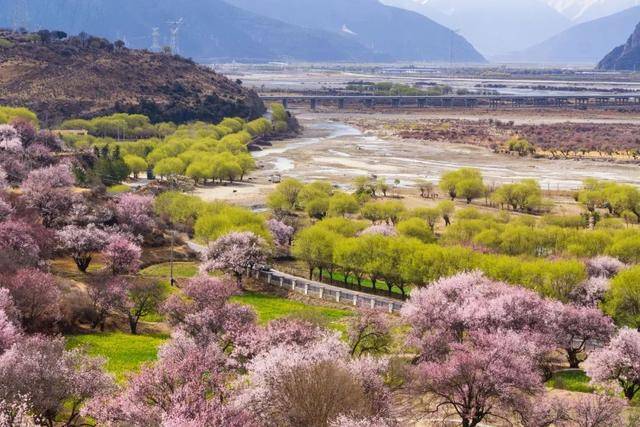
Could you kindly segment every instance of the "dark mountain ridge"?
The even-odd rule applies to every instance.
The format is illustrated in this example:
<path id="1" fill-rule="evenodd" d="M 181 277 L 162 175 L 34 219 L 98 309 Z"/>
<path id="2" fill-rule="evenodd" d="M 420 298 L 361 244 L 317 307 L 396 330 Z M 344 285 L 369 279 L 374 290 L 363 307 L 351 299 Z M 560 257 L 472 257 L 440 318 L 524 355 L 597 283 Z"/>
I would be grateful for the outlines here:
<path id="1" fill-rule="evenodd" d="M 619 46 L 615 48 L 607 55 L 602 59 L 598 65 L 598 69 L 605 70 L 618 70 L 637 71 L 640 67 L 640 23 L 639 23 L 632 34 L 624 45 Z"/>

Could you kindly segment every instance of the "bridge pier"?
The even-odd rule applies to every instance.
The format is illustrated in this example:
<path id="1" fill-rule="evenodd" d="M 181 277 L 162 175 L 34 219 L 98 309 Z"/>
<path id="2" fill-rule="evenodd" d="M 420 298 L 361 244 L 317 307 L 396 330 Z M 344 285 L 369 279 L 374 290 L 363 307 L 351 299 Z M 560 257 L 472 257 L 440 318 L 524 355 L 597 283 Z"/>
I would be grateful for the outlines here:
<path id="1" fill-rule="evenodd" d="M 345 105 L 345 99 L 343 98 L 339 98 L 338 101 L 338 108 L 340 109 L 344 109 Z"/>
<path id="2" fill-rule="evenodd" d="M 283 98 L 281 102 L 283 106 L 285 109 L 288 108 L 288 98 Z"/>
<path id="3" fill-rule="evenodd" d="M 418 98 L 417 100 L 417 104 L 419 108 L 424 108 L 426 105 L 426 101 L 428 101 L 424 98 Z"/>
<path id="4" fill-rule="evenodd" d="M 401 100 L 398 98 L 393 98 L 392 100 L 392 104 L 393 108 L 399 108 L 401 104 Z"/>
<path id="5" fill-rule="evenodd" d="M 317 106 L 317 99 L 313 98 L 312 98 L 310 100 L 310 106 L 311 110 L 315 111 Z"/>

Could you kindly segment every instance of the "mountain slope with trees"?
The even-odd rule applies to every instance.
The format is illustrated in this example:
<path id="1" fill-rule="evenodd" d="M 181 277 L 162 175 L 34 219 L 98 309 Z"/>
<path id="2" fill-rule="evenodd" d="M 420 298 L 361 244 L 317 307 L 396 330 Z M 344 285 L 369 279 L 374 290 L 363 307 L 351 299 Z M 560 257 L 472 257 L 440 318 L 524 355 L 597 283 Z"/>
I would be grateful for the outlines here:
<path id="1" fill-rule="evenodd" d="M 112 40 L 124 40 L 129 47 L 144 49 L 152 46 L 152 29 L 158 27 L 160 34 L 160 45 L 170 46 L 170 31 L 168 22 L 184 18 L 178 37 L 179 53 L 195 59 L 199 62 L 229 61 L 286 61 L 290 60 L 309 61 L 361 61 L 384 60 L 348 35 L 301 27 L 255 14 L 235 7 L 222 0 L 191 0 L 178 2 L 170 0 L 91 0 L 25 0 L 29 10 L 28 29 L 45 28 L 61 29 L 71 34 L 77 34 L 83 31 Z M 12 17 L 12 13 L 0 15 L 0 27 L 10 27 Z M 13 10 L 14 0 L 0 0 L 0 10 Z"/>
<path id="2" fill-rule="evenodd" d="M 640 5 L 609 16 L 577 25 L 539 44 L 522 51 L 507 55 L 502 59 L 510 61 L 526 62 L 569 63 L 586 63 L 593 64 L 600 60 L 614 46 L 621 44 L 632 31 L 640 20 Z"/>
<path id="3" fill-rule="evenodd" d="M 224 117 L 237 116 L 252 118 L 263 113 L 264 107 L 257 95 L 209 69 L 177 56 L 127 49 L 120 43 L 111 44 L 107 40 L 86 35 L 64 38 L 65 33 L 44 31 L 38 33 L 16 34 L 0 30 L 0 105 L 25 105 L 37 112 L 45 123 L 57 123 L 68 117 L 89 117 L 123 111 L 146 114 L 154 121 L 166 121 L 183 122 L 193 120 L 217 121 Z"/>
<path id="4" fill-rule="evenodd" d="M 452 59 L 456 62 L 485 62 L 483 56 L 465 39 L 449 29 L 420 14 L 403 9 L 387 6 L 375 0 L 227 0 L 232 4 L 256 13 L 303 27 L 346 34 L 373 51 L 397 60 L 448 61 Z"/>

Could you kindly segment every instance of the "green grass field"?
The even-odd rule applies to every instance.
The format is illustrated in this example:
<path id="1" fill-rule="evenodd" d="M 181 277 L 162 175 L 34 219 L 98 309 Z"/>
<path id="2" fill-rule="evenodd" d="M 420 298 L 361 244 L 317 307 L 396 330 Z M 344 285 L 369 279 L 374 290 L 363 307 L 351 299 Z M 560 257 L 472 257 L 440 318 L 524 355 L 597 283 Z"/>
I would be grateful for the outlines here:
<path id="1" fill-rule="evenodd" d="M 114 375 L 118 381 L 123 381 L 127 373 L 137 371 L 143 363 L 156 360 L 158 347 L 167 340 L 169 336 L 161 335 L 132 335 L 119 332 L 112 333 L 97 333 L 67 336 L 67 344 L 69 348 L 81 347 L 85 348 L 88 354 L 94 356 L 103 356 L 107 361 L 106 370 Z"/>
<path id="2" fill-rule="evenodd" d="M 107 192 L 110 194 L 119 194 L 129 192 L 131 191 L 131 187 L 128 186 L 123 184 L 117 184 L 119 185 L 114 185 L 107 188 Z"/>
<path id="3" fill-rule="evenodd" d="M 290 317 L 305 317 L 316 318 L 327 322 L 329 326 L 338 329 L 342 329 L 340 323 L 344 319 L 352 314 L 350 311 L 319 306 L 308 305 L 301 302 L 286 299 L 270 295 L 249 292 L 232 298 L 233 301 L 251 306 L 256 311 L 260 323 L 265 324 L 275 319 Z"/>
<path id="4" fill-rule="evenodd" d="M 194 262 L 174 262 L 174 277 L 179 278 L 190 278 L 196 276 L 198 272 L 198 264 Z M 145 277 L 168 278 L 170 275 L 170 263 L 163 263 L 150 266 L 140 271 L 141 276 Z"/>
<path id="5" fill-rule="evenodd" d="M 556 372 L 551 380 L 550 380 L 545 384 L 552 388 L 576 392 L 591 393 L 595 390 L 589 383 L 590 379 L 583 371 L 577 370 L 571 370 L 567 371 Z"/>
<path id="6" fill-rule="evenodd" d="M 107 371 L 115 375 L 117 381 L 124 381 L 127 373 L 137 371 L 143 363 L 156 360 L 158 347 L 166 341 L 169 337 L 165 335 L 133 335 L 121 332 L 96 333 L 66 336 L 69 348 L 84 347 L 89 355 L 103 357 L 107 360 L 106 367 Z M 351 315 L 350 311 L 317 306 L 311 306 L 298 302 L 274 296 L 255 293 L 246 293 L 232 298 L 234 302 L 248 305 L 256 311 L 260 323 L 265 324 L 272 320 L 287 317 L 301 317 L 321 321 L 328 327 L 341 332 L 345 331 L 344 319 Z"/>

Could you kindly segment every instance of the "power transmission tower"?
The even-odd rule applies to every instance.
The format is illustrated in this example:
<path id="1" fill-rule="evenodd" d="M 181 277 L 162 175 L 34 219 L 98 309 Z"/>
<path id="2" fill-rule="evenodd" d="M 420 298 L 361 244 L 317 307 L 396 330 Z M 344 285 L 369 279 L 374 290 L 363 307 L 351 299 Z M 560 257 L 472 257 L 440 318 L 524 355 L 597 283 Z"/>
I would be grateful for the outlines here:
<path id="1" fill-rule="evenodd" d="M 152 42 L 151 51 L 155 52 L 159 52 L 161 50 L 160 41 L 160 29 L 157 27 L 153 27 L 152 30 Z"/>
<path id="2" fill-rule="evenodd" d="M 14 32 L 18 32 L 21 28 L 27 28 L 28 22 L 29 21 L 27 0 L 14 0 L 14 3 L 12 13 L 12 28 Z"/>
<path id="3" fill-rule="evenodd" d="M 180 18 L 175 21 L 166 21 L 169 26 L 171 35 L 170 43 L 170 47 L 173 54 L 179 54 L 178 34 L 180 29 L 184 22 L 184 18 Z"/>

